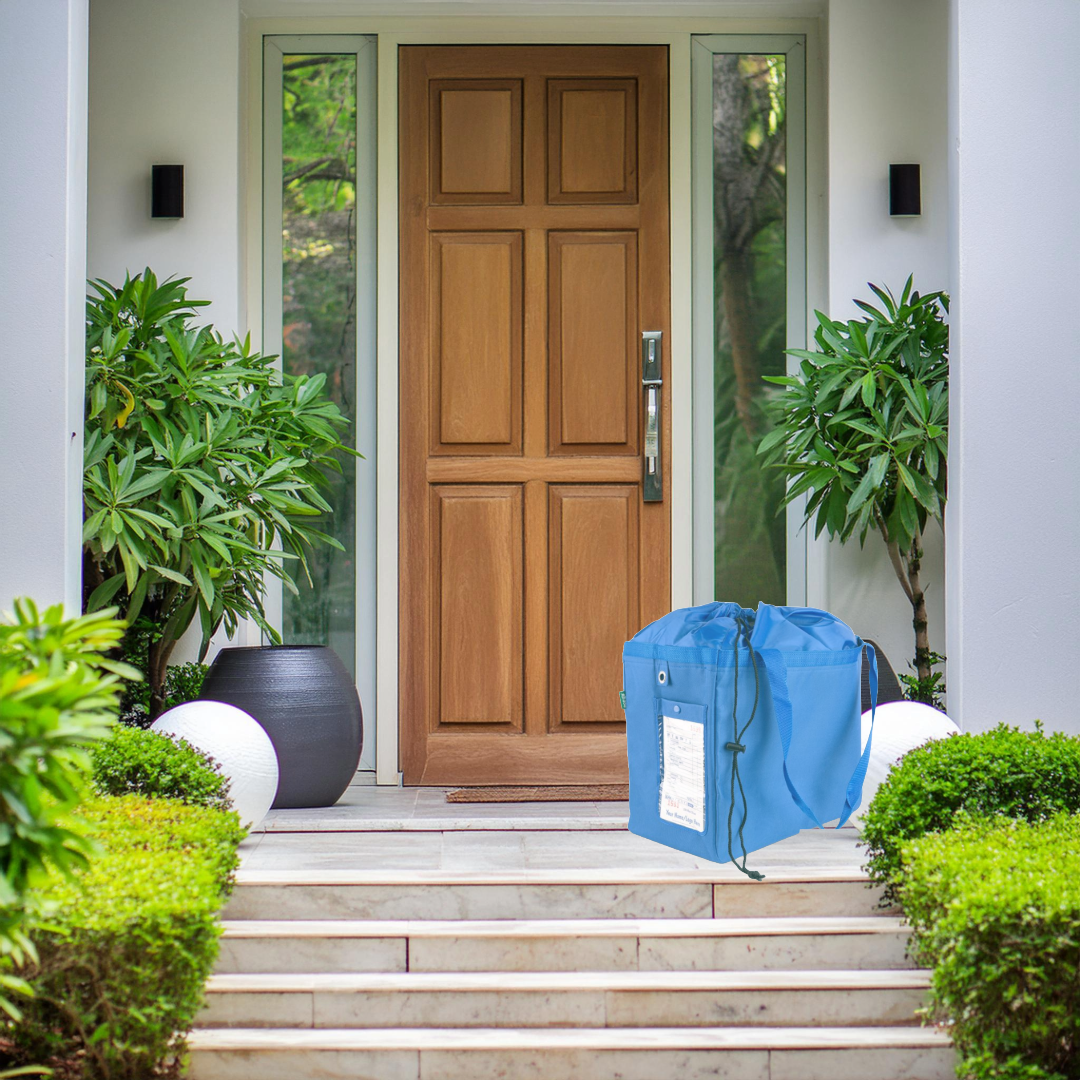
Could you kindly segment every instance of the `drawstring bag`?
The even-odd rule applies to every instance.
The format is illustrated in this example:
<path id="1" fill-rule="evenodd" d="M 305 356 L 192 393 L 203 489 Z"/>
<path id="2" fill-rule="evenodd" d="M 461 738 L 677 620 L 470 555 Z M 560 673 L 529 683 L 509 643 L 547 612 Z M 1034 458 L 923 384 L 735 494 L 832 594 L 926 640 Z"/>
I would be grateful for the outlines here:
<path id="1" fill-rule="evenodd" d="M 745 867 L 748 853 L 836 818 L 841 828 L 859 805 L 870 753 L 877 694 L 876 653 L 845 624 L 827 611 L 760 604 L 756 612 L 733 603 L 718 602 L 675 611 L 644 628 L 623 647 L 624 685 L 630 782 L 630 832 L 715 862 L 731 861 L 746 875 L 759 881 L 764 876 Z M 871 728 L 864 749 L 861 745 L 860 682 L 864 647 L 870 660 Z"/>

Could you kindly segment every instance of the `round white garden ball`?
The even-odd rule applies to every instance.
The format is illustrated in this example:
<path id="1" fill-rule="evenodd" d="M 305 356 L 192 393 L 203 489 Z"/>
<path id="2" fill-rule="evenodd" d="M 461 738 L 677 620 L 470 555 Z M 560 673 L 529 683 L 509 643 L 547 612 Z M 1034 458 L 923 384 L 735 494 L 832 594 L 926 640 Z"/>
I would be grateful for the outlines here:
<path id="1" fill-rule="evenodd" d="M 197 700 L 179 705 L 162 714 L 151 726 L 151 730 L 185 741 L 212 757 L 230 781 L 230 797 L 243 825 L 249 829 L 260 823 L 270 809 L 276 794 L 279 775 L 276 753 L 267 732 L 252 716 L 235 706 L 220 702 Z"/>
<path id="2" fill-rule="evenodd" d="M 903 755 L 929 741 L 941 739 L 960 733 L 958 726 L 942 712 L 922 703 L 909 701 L 896 701 L 877 706 L 873 733 L 873 742 L 863 789 L 862 801 L 850 820 L 860 829 L 870 803 L 892 767 Z M 871 715 L 869 711 L 862 714 L 862 741 L 864 745 L 870 730 Z"/>

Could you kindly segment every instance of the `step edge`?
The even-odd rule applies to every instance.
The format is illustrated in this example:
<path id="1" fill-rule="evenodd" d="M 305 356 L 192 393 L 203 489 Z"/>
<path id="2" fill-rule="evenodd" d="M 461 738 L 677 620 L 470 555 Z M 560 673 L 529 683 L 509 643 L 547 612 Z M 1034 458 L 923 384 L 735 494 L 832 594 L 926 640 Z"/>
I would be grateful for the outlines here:
<path id="1" fill-rule="evenodd" d="M 628 938 L 842 936 L 909 934 L 911 928 L 898 916 L 812 916 L 722 917 L 711 919 L 677 919 L 455 920 L 355 920 L 222 919 L 223 937 L 232 940 L 257 939 L 275 940 L 295 938 L 358 939 L 385 938 L 493 938 Z"/>
<path id="2" fill-rule="evenodd" d="M 236 875 L 236 888 L 283 887 L 445 885 L 537 885 L 673 885 L 696 884 L 758 887 L 771 884 L 854 884 L 871 885 L 868 875 L 848 870 L 789 870 L 768 872 L 764 882 L 752 882 L 745 879 L 718 877 L 715 871 L 699 870 L 661 870 L 619 869 L 595 871 L 564 869 L 497 871 L 389 870 L 385 871 L 247 870 L 241 868 Z"/>
<path id="3" fill-rule="evenodd" d="M 838 970 L 822 969 L 731 971 L 487 972 L 227 973 L 210 976 L 205 987 L 207 994 L 402 993 L 444 993 L 497 992 L 503 994 L 620 991 L 624 992 L 737 991 L 821 991 L 929 989 L 931 973 L 928 969 L 864 969 Z"/>
<path id="4" fill-rule="evenodd" d="M 695 1028 L 459 1028 L 335 1029 L 289 1028 L 195 1028 L 187 1041 L 192 1052 L 206 1051 L 401 1050 L 550 1050 L 569 1049 L 606 1050 L 813 1049 L 869 1050 L 903 1048 L 944 1048 L 952 1046 L 950 1037 L 937 1029 L 914 1026 L 842 1027 L 765 1027 Z"/>

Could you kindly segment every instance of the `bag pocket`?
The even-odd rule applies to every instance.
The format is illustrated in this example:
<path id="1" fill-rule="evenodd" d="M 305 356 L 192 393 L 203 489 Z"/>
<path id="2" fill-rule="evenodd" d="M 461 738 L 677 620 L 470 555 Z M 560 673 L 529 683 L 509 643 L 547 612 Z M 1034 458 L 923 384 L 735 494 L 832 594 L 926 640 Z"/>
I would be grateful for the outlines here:
<path id="1" fill-rule="evenodd" d="M 708 790 L 708 777 L 711 771 L 707 766 L 711 750 L 708 737 L 707 707 L 692 703 L 655 698 L 655 705 L 659 768 L 658 773 L 658 813 L 661 820 L 704 835 L 712 810 Z"/>

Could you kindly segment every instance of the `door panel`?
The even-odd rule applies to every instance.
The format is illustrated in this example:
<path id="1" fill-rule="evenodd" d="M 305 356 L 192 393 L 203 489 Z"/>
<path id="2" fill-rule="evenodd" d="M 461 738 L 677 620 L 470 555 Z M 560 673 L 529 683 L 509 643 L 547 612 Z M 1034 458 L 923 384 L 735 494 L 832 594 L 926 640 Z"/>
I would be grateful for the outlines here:
<path id="1" fill-rule="evenodd" d="M 448 486 L 432 486 L 432 515 L 435 525 L 432 583 L 437 592 L 438 616 L 434 653 L 437 657 L 438 729 L 467 724 L 502 725 L 508 730 L 522 730 L 522 490 L 518 485 Z"/>
<path id="2" fill-rule="evenodd" d="M 549 178 L 548 183 L 548 201 L 553 204 L 612 203 L 635 203 L 637 199 L 637 80 L 601 79 L 553 80 L 548 81 Z"/>
<path id="3" fill-rule="evenodd" d="M 430 82 L 430 151 L 432 187 L 431 200 L 433 204 L 520 203 L 522 192 L 522 85 L 520 80 L 461 80 Z"/>
<path id="4" fill-rule="evenodd" d="M 406 783 L 465 784 L 625 782 L 625 730 L 619 702 L 622 642 L 670 606 L 668 503 L 642 503 L 642 408 L 640 335 L 643 330 L 669 331 L 667 57 L 663 47 L 413 47 L 400 49 L 401 305 L 401 502 L 400 509 L 402 766 Z M 661 421 L 666 487 L 670 431 L 666 410 Z"/>
<path id="5" fill-rule="evenodd" d="M 551 452 L 636 453 L 636 414 L 641 375 L 631 369 L 626 357 L 635 355 L 639 326 L 636 298 L 638 280 L 635 232 L 592 233 L 559 232 L 549 236 L 549 364 L 552 377 L 551 420 Z"/>
<path id="6" fill-rule="evenodd" d="M 638 630 L 638 523 L 639 488 L 629 485 L 552 485 L 550 491 L 551 701 L 551 731 L 565 724 L 622 725 L 623 717 L 618 698 L 609 692 L 613 685 L 621 686 L 621 652 L 623 643 Z"/>
<path id="7" fill-rule="evenodd" d="M 432 306 L 432 384 L 439 407 L 432 412 L 432 453 L 521 453 L 522 281 L 522 238 L 520 233 L 432 233 L 431 284 Z"/>

